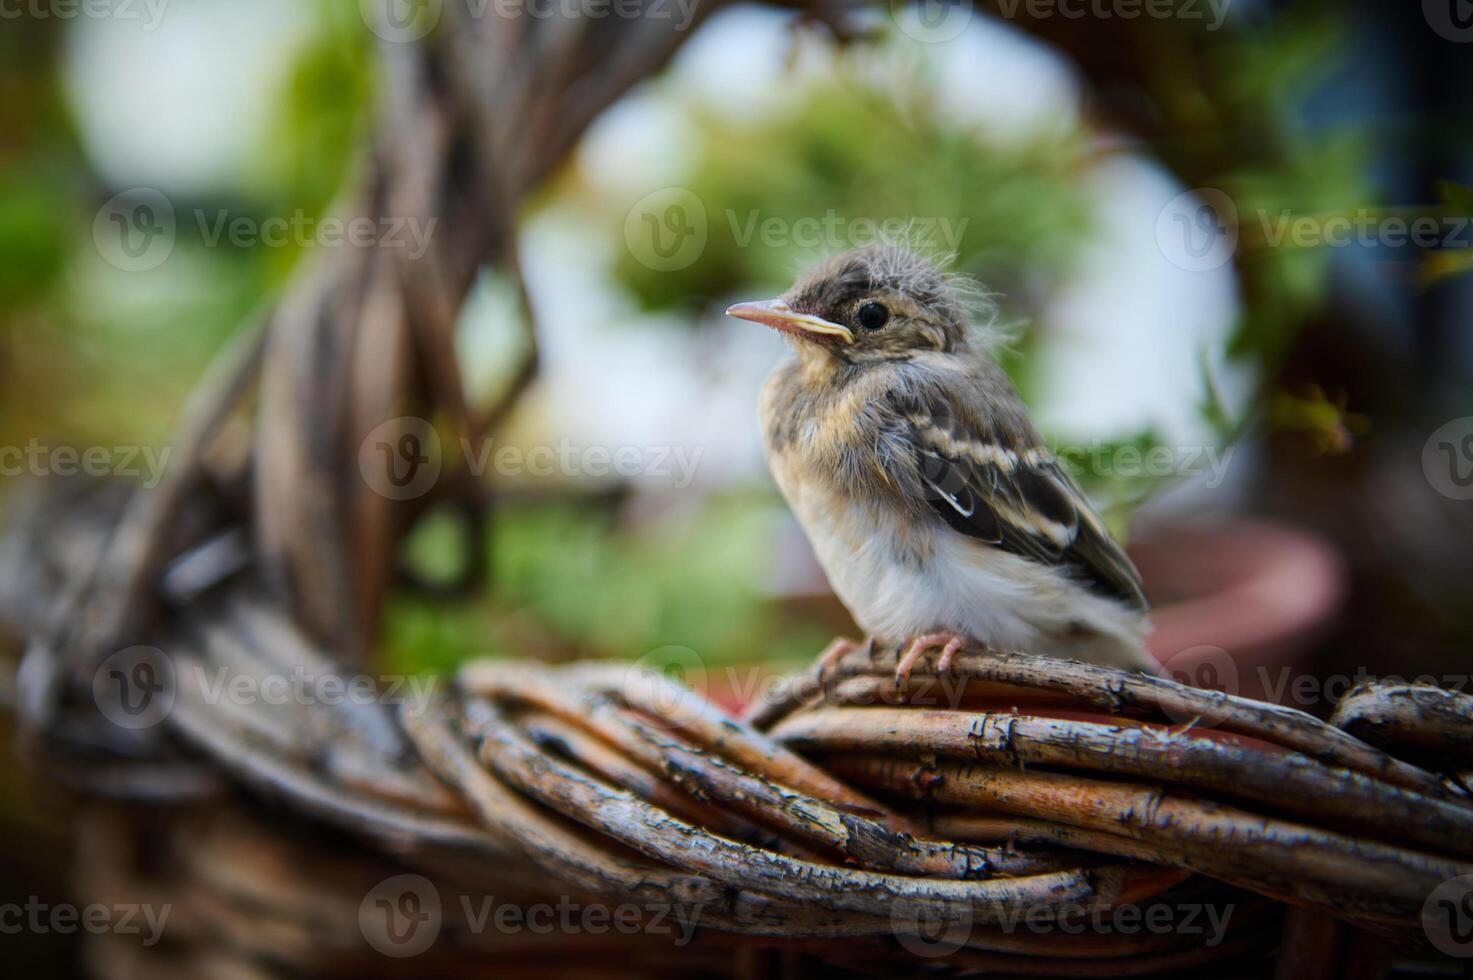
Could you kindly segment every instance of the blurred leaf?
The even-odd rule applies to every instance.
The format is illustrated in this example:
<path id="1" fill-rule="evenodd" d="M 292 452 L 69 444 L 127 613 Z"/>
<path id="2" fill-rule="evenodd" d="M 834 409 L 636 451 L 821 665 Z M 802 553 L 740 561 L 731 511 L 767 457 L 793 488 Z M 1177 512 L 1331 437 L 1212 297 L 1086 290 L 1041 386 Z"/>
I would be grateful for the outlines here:
<path id="1" fill-rule="evenodd" d="M 1210 352 L 1204 348 L 1200 353 L 1199 360 L 1203 393 L 1203 402 L 1200 409 L 1201 418 L 1210 426 L 1220 442 L 1227 444 L 1232 441 L 1240 434 L 1244 423 L 1242 419 L 1235 419 L 1227 404 L 1219 384 L 1212 364 Z"/>
<path id="2" fill-rule="evenodd" d="M 1444 179 L 1437 182 L 1439 200 L 1455 208 L 1459 214 L 1468 215 L 1473 215 L 1473 187 L 1469 187 L 1452 180 Z"/>
<path id="3" fill-rule="evenodd" d="M 1224 177 L 1223 182 L 1238 208 L 1246 292 L 1244 314 L 1232 349 L 1234 354 L 1251 354 L 1262 364 L 1264 374 L 1272 376 L 1305 316 L 1323 301 L 1332 257 L 1330 248 L 1295 248 L 1287 231 L 1296 217 L 1348 213 L 1364 208 L 1379 197 L 1369 174 L 1372 145 L 1364 132 L 1342 130 L 1314 137 L 1304 136 L 1293 140 L 1274 167 L 1246 167 Z"/>
<path id="4" fill-rule="evenodd" d="M 1301 2 L 1288 5 L 1276 12 L 1269 25 L 1246 30 L 1223 32 L 1215 49 L 1218 67 L 1225 81 L 1224 92 L 1236 106 L 1258 109 L 1272 105 L 1284 112 L 1330 69 L 1337 53 L 1343 49 L 1348 29 L 1342 12 L 1325 3 Z"/>
<path id="5" fill-rule="evenodd" d="M 1423 255 L 1419 271 L 1419 280 L 1423 286 L 1427 286 L 1473 272 L 1473 248 L 1462 248 L 1427 252 Z"/>
<path id="6" fill-rule="evenodd" d="M 432 510 L 417 521 L 401 546 L 404 566 L 422 581 L 442 586 L 457 581 L 464 573 L 476 543 L 466 541 L 466 522 L 458 512 L 444 507 Z"/>
<path id="7" fill-rule="evenodd" d="M 385 654 L 390 662 L 407 670 L 442 669 L 473 656 L 537 652 L 532 647 L 589 657 L 635 657 L 666 645 L 691 648 L 708 664 L 759 661 L 774 656 L 810 655 L 823 644 L 816 631 L 801 631 L 776 646 L 771 600 L 758 588 L 771 572 L 772 511 L 766 498 L 736 497 L 715 500 L 684 518 L 663 517 L 660 526 L 611 527 L 611 516 L 599 509 L 567 503 L 521 504 L 499 509 L 487 536 L 494 598 L 481 605 L 446 606 L 408 595 L 395 596 L 389 607 Z M 419 543 L 419 559 L 437 567 L 447 561 L 454 545 L 438 534 Z M 540 639 L 529 634 L 533 625 L 546 635 Z"/>
<path id="8" fill-rule="evenodd" d="M 63 268 L 68 246 L 68 223 L 64 218 L 77 214 L 75 186 L 65 170 L 39 160 L 33 165 L 0 166 L 0 309 L 33 301 L 46 293 L 54 284 Z"/>
<path id="9" fill-rule="evenodd" d="M 367 137 L 374 73 L 370 47 L 356 17 L 343 17 L 336 4 L 315 0 L 317 30 L 301 49 L 281 91 L 267 158 L 259 162 L 263 182 L 284 205 L 319 215 L 341 189 L 350 164 Z"/>
<path id="10" fill-rule="evenodd" d="M 1182 478 L 1174 473 L 1151 476 L 1143 465 L 1151 452 L 1166 447 L 1158 433 L 1147 430 L 1109 440 L 1098 440 L 1087 447 L 1056 447 L 1055 451 L 1062 466 L 1076 481 L 1099 510 L 1111 533 L 1122 542 L 1128 541 L 1130 517 L 1143 502 Z"/>
<path id="11" fill-rule="evenodd" d="M 1021 146 L 990 145 L 980 132 L 947 118 L 942 97 L 919 66 L 884 48 L 870 60 L 841 61 L 836 78 L 812 84 L 774 118 L 733 120 L 692 105 L 686 109 L 695 132 L 698 164 L 686 186 L 707 205 L 709 239 L 699 260 L 684 271 L 656 272 L 622 248 L 615 275 L 650 309 L 689 308 L 744 288 L 777 291 L 788 287 L 796 270 L 817 257 L 874 239 L 876 228 L 904 229 L 936 251 L 956 253 L 956 267 L 1012 297 L 1065 269 L 1091 228 L 1092 204 L 1079 178 L 1087 145 L 1082 134 L 1043 138 Z M 610 232 L 619 235 L 629 201 L 608 211 Z"/>
<path id="12" fill-rule="evenodd" d="M 1473 249 L 1465 244 L 1459 247 L 1449 247 L 1423 252 L 1419 270 L 1419 282 L 1426 287 L 1473 271 Z M 1452 214 L 1467 218 L 1473 216 L 1473 188 L 1451 180 L 1441 180 L 1437 183 L 1439 198 Z"/>
<path id="13" fill-rule="evenodd" d="M 1324 455 L 1340 456 L 1348 453 L 1353 446 L 1355 437 L 1369 430 L 1369 422 L 1365 417 L 1348 411 L 1346 394 L 1341 393 L 1332 399 L 1317 385 L 1306 385 L 1301 394 L 1279 391 L 1274 393 L 1270 413 L 1271 424 L 1278 429 L 1303 433 L 1309 437 L 1317 452 Z"/>

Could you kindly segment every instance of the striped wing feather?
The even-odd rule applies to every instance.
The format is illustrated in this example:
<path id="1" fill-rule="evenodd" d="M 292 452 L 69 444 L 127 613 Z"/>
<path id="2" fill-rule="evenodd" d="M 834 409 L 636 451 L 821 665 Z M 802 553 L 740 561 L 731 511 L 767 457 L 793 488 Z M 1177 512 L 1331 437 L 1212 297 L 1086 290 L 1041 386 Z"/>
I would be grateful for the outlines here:
<path id="1" fill-rule="evenodd" d="M 1043 447 L 1011 447 L 964 432 L 955 419 L 917 402 L 898 405 L 905 423 L 903 438 L 911 445 L 922 486 L 932 506 L 954 530 L 1028 559 L 1067 570 L 1092 590 L 1144 611 L 1148 605 L 1137 570 L 1103 525 L 1076 483 Z"/>

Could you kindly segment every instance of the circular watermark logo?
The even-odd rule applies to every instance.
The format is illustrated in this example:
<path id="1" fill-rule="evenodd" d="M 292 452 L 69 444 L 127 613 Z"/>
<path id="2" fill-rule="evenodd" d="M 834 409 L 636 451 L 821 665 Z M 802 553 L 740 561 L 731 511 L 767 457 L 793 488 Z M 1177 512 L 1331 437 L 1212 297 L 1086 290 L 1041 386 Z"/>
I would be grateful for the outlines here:
<path id="1" fill-rule="evenodd" d="M 382 40 L 393 43 L 411 43 L 423 39 L 438 25 L 442 12 L 442 0 L 359 0 L 360 13 L 366 26 Z"/>
<path id="2" fill-rule="evenodd" d="M 1200 645 L 1181 650 L 1167 658 L 1162 665 L 1165 676 L 1187 686 L 1237 695 L 1240 689 L 1239 672 L 1236 662 L 1229 652 L 1223 648 L 1209 645 Z M 1196 727 L 1211 727 L 1222 720 L 1209 713 L 1189 711 L 1169 704 L 1162 710 L 1172 721 L 1181 724 L 1192 724 Z"/>
<path id="3" fill-rule="evenodd" d="M 1159 213 L 1155 227 L 1156 242 L 1163 255 L 1174 265 L 1186 271 L 1203 272 L 1220 268 L 1232 260 L 1238 244 L 1238 215 L 1234 203 L 1226 193 L 1214 188 L 1197 188 L 1178 195 L 1169 201 Z"/>
<path id="4" fill-rule="evenodd" d="M 951 905 L 900 899 L 891 905 L 890 923 L 892 932 L 900 946 L 914 955 L 926 958 L 936 958 L 950 955 L 962 949 L 971 937 L 973 922 L 971 907 L 963 903 Z"/>
<path id="5" fill-rule="evenodd" d="M 1457 43 L 1466 43 L 1473 42 L 1473 0 L 1422 0 L 1422 9 L 1426 20 L 1435 33 L 1447 40 Z"/>
<path id="6" fill-rule="evenodd" d="M 706 701 L 709 687 L 707 669 L 704 659 L 693 649 L 678 644 L 656 648 L 644 654 L 627 667 L 623 682 L 623 692 L 628 701 L 654 705 L 663 717 L 678 721 L 688 705 L 692 711 Z M 691 692 L 692 700 L 679 693 L 682 688 Z"/>
<path id="7" fill-rule="evenodd" d="M 177 221 L 173 204 L 163 192 L 153 188 L 135 188 L 117 193 L 101 207 L 94 218 L 92 233 L 95 246 L 104 260 L 124 272 L 141 272 L 153 270 L 162 265 L 173 252 L 177 238 Z"/>
<path id="8" fill-rule="evenodd" d="M 687 268 L 696 262 L 704 251 L 708 238 L 708 217 L 704 204 L 697 195 L 685 188 L 671 187 L 654 191 L 640 199 L 627 214 L 624 224 L 624 236 L 626 244 L 635 259 L 652 270 L 666 272 Z"/>
<path id="9" fill-rule="evenodd" d="M 401 958 L 416 956 L 428 950 L 438 938 L 443 920 L 440 896 L 431 881 L 418 874 L 402 874 L 384 880 L 366 894 L 360 905 L 358 918 L 361 932 L 370 946 L 386 956 Z"/>
<path id="10" fill-rule="evenodd" d="M 127 648 L 111 655 L 95 670 L 92 686 L 94 699 L 102 715 L 115 726 L 130 730 L 140 730 L 153 727 L 166 719 L 176 703 L 177 689 L 175 674 L 171 660 L 162 650 L 151 646 L 140 645 Z"/>
<path id="11" fill-rule="evenodd" d="M 890 0 L 892 18 L 899 29 L 908 36 L 923 43 L 942 43 L 956 39 L 968 26 L 974 17 L 974 8 L 970 0 Z"/>
<path id="12" fill-rule="evenodd" d="M 1446 955 L 1463 958 L 1473 956 L 1473 875 L 1462 875 L 1445 881 L 1430 893 L 1423 906 L 1421 916 L 1423 929 L 1433 946 Z"/>
<path id="13" fill-rule="evenodd" d="M 1425 476 L 1436 491 L 1453 500 L 1473 500 L 1473 417 L 1464 417 L 1449 421 L 1433 432 L 1423 447 L 1421 459 Z"/>
<path id="14" fill-rule="evenodd" d="M 374 428 L 361 443 L 358 458 L 360 473 L 370 488 L 384 497 L 394 500 L 409 500 L 422 496 L 434 487 L 440 475 L 442 463 L 441 444 L 437 432 L 429 422 L 418 417 L 406 416 L 389 420 Z"/>

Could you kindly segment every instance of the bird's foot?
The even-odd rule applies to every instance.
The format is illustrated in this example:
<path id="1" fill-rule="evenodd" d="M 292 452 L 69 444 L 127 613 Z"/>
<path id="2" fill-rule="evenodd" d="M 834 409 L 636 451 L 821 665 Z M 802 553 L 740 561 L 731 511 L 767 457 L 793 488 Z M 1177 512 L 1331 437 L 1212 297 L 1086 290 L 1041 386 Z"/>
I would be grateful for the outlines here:
<path id="1" fill-rule="evenodd" d="M 915 665 L 926 652 L 938 646 L 943 649 L 937 664 L 937 672 L 945 674 L 950 670 L 956 654 L 974 641 L 964 635 L 948 631 L 939 631 L 920 635 L 912 638 L 896 668 L 895 679 L 897 686 L 903 686 L 909 679 L 910 674 Z"/>
<path id="2" fill-rule="evenodd" d="M 821 682 L 825 681 L 842 660 L 851 653 L 862 650 L 873 652 L 874 638 L 869 636 L 862 644 L 842 635 L 834 639 L 820 654 L 817 661 L 818 676 Z"/>

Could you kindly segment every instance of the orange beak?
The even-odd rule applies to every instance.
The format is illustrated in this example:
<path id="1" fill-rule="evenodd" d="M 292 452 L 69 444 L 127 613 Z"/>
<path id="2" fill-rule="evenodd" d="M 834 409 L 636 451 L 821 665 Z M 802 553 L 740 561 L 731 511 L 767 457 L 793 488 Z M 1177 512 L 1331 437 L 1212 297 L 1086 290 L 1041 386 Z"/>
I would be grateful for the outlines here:
<path id="1" fill-rule="evenodd" d="M 739 303 L 727 309 L 726 315 L 763 324 L 787 333 L 814 338 L 837 338 L 847 344 L 854 343 L 854 335 L 848 327 L 814 316 L 793 311 L 781 298 L 767 301 Z"/>

